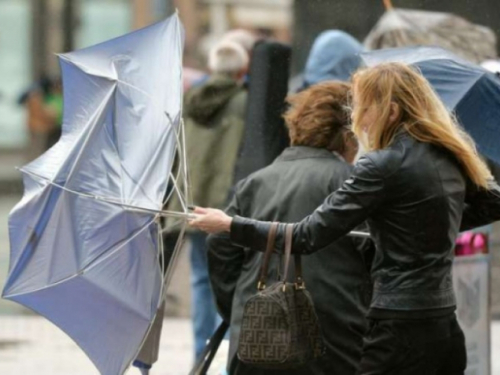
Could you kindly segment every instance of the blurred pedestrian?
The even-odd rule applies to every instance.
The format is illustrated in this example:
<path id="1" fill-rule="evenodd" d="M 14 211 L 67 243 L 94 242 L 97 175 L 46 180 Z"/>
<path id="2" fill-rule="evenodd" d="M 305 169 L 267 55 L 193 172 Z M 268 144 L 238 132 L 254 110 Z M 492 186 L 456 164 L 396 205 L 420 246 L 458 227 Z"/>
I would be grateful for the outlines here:
<path id="1" fill-rule="evenodd" d="M 455 241 L 459 232 L 500 220 L 500 191 L 486 165 L 478 155 L 473 142 L 454 122 L 452 117 L 422 75 L 409 66 L 399 63 L 388 63 L 358 71 L 353 78 L 353 130 L 369 151 L 356 164 L 351 177 L 308 217 L 293 226 L 293 252 L 306 254 L 317 251 L 337 240 L 366 219 L 377 248 L 371 273 L 374 284 L 373 297 L 368 315 L 370 322 L 365 336 L 359 374 L 452 375 L 464 374 L 467 360 L 465 338 L 456 318 L 456 300 L 453 289 L 452 272 Z M 219 210 L 198 208 L 196 220 L 191 221 L 192 226 L 211 232 L 230 232 L 230 239 L 235 244 L 257 250 L 265 248 L 270 223 L 236 216 L 232 218 Z M 282 230 L 277 233 L 276 249 L 282 249 L 284 234 Z"/>
<path id="2" fill-rule="evenodd" d="M 47 138 L 46 149 L 51 148 L 54 144 L 58 142 L 62 133 L 63 111 L 63 107 L 62 84 L 60 78 L 55 78 L 51 83 L 44 97 L 44 104 L 47 109 L 51 112 L 53 119 L 53 125 L 47 134 Z"/>
<path id="3" fill-rule="evenodd" d="M 245 49 L 251 59 L 252 50 L 259 39 L 257 35 L 253 32 L 249 30 L 243 29 L 233 29 L 228 31 L 222 36 L 221 41 L 224 42 L 232 42 L 236 43 L 240 45 Z"/>
<path id="4" fill-rule="evenodd" d="M 231 29 L 222 35 L 220 38 L 213 35 L 208 37 L 204 42 L 202 42 L 200 47 L 203 55 L 208 55 L 213 46 L 222 42 L 228 42 L 235 43 L 244 48 L 248 55 L 249 65 L 252 56 L 252 52 L 255 45 L 259 40 L 259 37 L 252 31 L 245 29 Z M 192 86 L 197 86 L 203 84 L 210 76 L 210 74 L 206 74 L 194 81 Z M 249 78 L 248 74 L 247 74 L 242 78 L 244 86 L 247 86 Z M 216 38 L 216 42 L 214 44 L 214 38 Z M 210 49 L 206 47 L 210 45 Z"/>
<path id="5" fill-rule="evenodd" d="M 359 54 L 364 51 L 363 46 L 353 37 L 347 33 L 339 30 L 328 30 L 323 32 L 315 39 L 307 60 L 303 78 L 302 89 L 306 88 L 317 83 L 332 80 L 342 81 L 346 82 L 350 80 L 351 76 L 360 66 L 360 61 Z"/>
<path id="6" fill-rule="evenodd" d="M 26 151 L 26 158 L 29 162 L 35 159 L 48 149 L 47 148 L 50 133 L 56 126 L 58 112 L 47 103 L 47 99 L 50 95 L 53 89 L 53 81 L 49 78 L 44 76 L 19 97 L 18 103 L 25 106 L 27 113 L 27 123 L 29 139 Z"/>
<path id="7" fill-rule="evenodd" d="M 254 173 L 237 184 L 235 195 L 225 212 L 229 215 L 240 215 L 268 221 L 299 221 L 311 212 L 351 174 L 351 164 L 357 151 L 357 142 L 349 129 L 349 84 L 337 82 L 326 82 L 314 86 L 288 98 L 288 102 L 291 106 L 284 117 L 290 134 L 291 145 L 269 166 Z M 342 374 L 355 375 L 361 356 L 362 337 L 366 327 L 365 315 L 370 301 L 371 287 L 369 272 L 373 249 L 370 241 L 344 237 L 325 250 L 303 259 L 303 275 L 314 301 L 325 341 L 326 353 L 320 360 L 307 366 L 288 370 L 286 375 Z M 259 369 L 241 362 L 236 355 L 243 310 L 248 299 L 256 293 L 262 257 L 261 253 L 248 251 L 241 247 L 233 245 L 226 233 L 208 237 L 208 259 L 211 282 L 221 316 L 230 324 L 230 343 L 228 365 L 229 375 L 255 374 L 262 375 L 282 374 L 282 371 Z M 278 262 L 275 258 L 269 268 L 269 274 L 273 279 L 278 272 Z"/>
<path id="8" fill-rule="evenodd" d="M 207 205 L 222 208 L 227 204 L 228 194 L 233 182 L 234 167 L 243 135 L 247 93 L 242 84 L 242 79 L 248 70 L 248 54 L 238 43 L 223 41 L 213 47 L 210 52 L 208 64 L 211 74 L 205 83 L 193 88 L 186 93 L 184 107 L 186 144 L 191 196 L 193 203 L 199 205 Z M 191 244 L 191 268 L 192 314 L 196 359 L 200 355 L 205 345 L 219 322 L 209 281 L 206 255 L 205 234 L 191 230 L 187 236 Z M 172 209 L 179 209 L 174 199 Z"/>

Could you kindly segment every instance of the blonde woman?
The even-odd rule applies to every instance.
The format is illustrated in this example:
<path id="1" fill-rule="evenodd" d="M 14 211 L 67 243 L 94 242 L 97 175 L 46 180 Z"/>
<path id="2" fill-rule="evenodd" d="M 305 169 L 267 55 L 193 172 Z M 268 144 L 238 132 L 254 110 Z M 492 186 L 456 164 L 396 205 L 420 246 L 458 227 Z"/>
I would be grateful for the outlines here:
<path id="1" fill-rule="evenodd" d="M 404 64 L 390 63 L 360 71 L 353 76 L 353 130 L 369 152 L 358 161 L 350 178 L 308 217 L 294 225 L 293 247 L 295 252 L 305 254 L 320 250 L 366 219 L 377 250 L 371 271 L 374 289 L 369 312 L 370 326 L 365 336 L 359 374 L 450 375 L 463 374 L 466 366 L 465 341 L 454 312 L 456 304 L 451 276 L 454 242 L 459 231 L 500 220 L 500 191 L 483 161 L 479 158 L 472 142 L 457 126 L 426 80 L 416 71 Z M 236 216 L 232 218 L 217 210 L 197 208 L 192 225 L 208 232 L 228 231 L 233 243 L 258 250 L 263 249 L 270 224 Z M 283 229 L 276 247 L 282 249 Z"/>

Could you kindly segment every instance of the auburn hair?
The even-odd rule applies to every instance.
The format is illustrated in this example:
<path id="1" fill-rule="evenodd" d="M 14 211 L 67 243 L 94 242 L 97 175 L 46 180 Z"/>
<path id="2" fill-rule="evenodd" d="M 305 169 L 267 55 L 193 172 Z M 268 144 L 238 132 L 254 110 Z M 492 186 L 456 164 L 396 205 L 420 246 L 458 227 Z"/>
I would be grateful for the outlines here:
<path id="1" fill-rule="evenodd" d="M 353 75 L 353 91 L 356 101 L 353 111 L 353 124 L 352 129 L 367 150 L 375 150 L 385 148 L 392 143 L 397 132 L 402 128 L 415 139 L 441 146 L 450 151 L 456 158 L 465 172 L 475 185 L 487 189 L 492 178 L 491 172 L 478 154 L 474 143 L 470 136 L 464 132 L 444 105 L 425 78 L 414 68 L 401 63 L 385 63 L 373 67 L 361 69 Z M 371 107 L 376 107 L 377 115 L 373 123 L 369 125 L 367 129 L 362 129 L 361 120 L 366 110 Z M 392 103 L 398 104 L 400 110 L 399 118 L 391 123 L 389 119 Z M 366 137 L 363 136 L 366 130 Z"/>
<path id="2" fill-rule="evenodd" d="M 346 150 L 345 136 L 354 136 L 350 130 L 349 116 L 350 100 L 350 84 L 336 81 L 330 81 L 314 85 L 305 90 L 287 97 L 287 102 L 290 106 L 284 115 L 285 122 L 288 128 L 291 144 L 325 149 L 343 154 Z"/>

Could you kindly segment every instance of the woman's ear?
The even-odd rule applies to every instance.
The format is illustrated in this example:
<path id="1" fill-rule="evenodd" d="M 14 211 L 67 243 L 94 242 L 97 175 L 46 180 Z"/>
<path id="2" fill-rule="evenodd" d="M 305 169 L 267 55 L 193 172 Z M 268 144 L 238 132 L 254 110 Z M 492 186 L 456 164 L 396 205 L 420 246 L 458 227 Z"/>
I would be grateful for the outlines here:
<path id="1" fill-rule="evenodd" d="M 354 134 L 349 131 L 347 131 L 342 134 L 344 142 L 345 147 L 342 156 L 346 161 L 347 163 L 351 164 L 353 163 L 358 152 L 359 147 L 358 142 Z"/>
<path id="2" fill-rule="evenodd" d="M 401 110 L 400 106 L 396 103 L 395 102 L 391 102 L 390 107 L 389 118 L 388 118 L 390 123 L 392 124 L 400 119 L 401 115 Z"/>

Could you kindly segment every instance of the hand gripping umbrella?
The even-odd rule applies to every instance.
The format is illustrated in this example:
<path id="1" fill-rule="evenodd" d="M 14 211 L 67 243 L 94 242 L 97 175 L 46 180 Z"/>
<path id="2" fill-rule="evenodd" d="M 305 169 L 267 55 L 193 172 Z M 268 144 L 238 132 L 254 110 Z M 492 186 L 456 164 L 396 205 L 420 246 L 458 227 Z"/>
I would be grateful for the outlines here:
<path id="1" fill-rule="evenodd" d="M 181 120 L 182 86 L 182 25 L 175 14 L 167 20 L 98 45 L 59 56 L 64 88 L 64 113 L 62 138 L 53 148 L 36 160 L 22 168 L 25 190 L 23 197 L 10 214 L 9 229 L 11 248 L 9 274 L 2 296 L 26 306 L 46 317 L 70 336 L 89 357 L 103 375 L 123 374 L 139 350 L 162 299 L 166 284 L 159 260 L 161 256 L 160 215 L 174 215 L 185 226 L 187 214 L 185 194 L 178 189 L 177 180 L 186 177 Z M 161 211 L 169 179 L 172 193 L 177 194 L 183 203 L 184 212 L 178 214 Z M 177 154 L 179 172 L 173 173 L 171 168 Z"/>
<path id="2" fill-rule="evenodd" d="M 406 47 L 374 51 L 361 54 L 362 59 L 367 66 L 373 66 L 386 62 L 400 62 L 413 65 L 419 69 L 449 110 L 455 112 L 459 122 L 475 141 L 480 153 L 494 161 L 500 164 L 500 77 L 472 63 L 466 61 L 446 50 L 436 47 Z"/>

